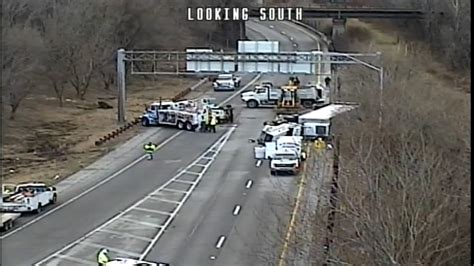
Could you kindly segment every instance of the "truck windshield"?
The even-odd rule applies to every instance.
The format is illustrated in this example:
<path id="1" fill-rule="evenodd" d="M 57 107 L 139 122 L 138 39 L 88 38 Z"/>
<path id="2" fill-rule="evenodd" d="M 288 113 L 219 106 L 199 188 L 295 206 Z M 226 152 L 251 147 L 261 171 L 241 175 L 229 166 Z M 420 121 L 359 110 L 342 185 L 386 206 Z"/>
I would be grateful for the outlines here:
<path id="1" fill-rule="evenodd" d="M 216 99 L 214 98 L 208 98 L 207 101 L 208 106 L 209 105 L 214 105 L 212 106 L 216 105 Z"/>
<path id="2" fill-rule="evenodd" d="M 233 79 L 232 75 L 219 75 L 218 78 L 218 80 L 231 80 Z"/>
<path id="3" fill-rule="evenodd" d="M 273 136 L 264 132 L 261 132 L 261 134 L 258 139 L 258 143 L 261 144 L 263 144 L 267 142 L 271 142 L 273 138 Z"/>
<path id="4" fill-rule="evenodd" d="M 294 159 L 297 157 L 293 154 L 276 154 L 274 157 L 274 159 Z"/>

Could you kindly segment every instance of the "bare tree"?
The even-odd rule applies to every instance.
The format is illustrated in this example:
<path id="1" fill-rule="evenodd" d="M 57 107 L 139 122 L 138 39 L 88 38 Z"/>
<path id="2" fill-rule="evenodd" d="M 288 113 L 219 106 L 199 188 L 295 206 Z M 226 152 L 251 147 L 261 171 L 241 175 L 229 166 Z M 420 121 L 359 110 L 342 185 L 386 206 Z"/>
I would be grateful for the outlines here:
<path id="1" fill-rule="evenodd" d="M 9 99 L 6 101 L 10 107 L 10 119 L 14 119 L 15 114 L 22 101 L 31 91 L 35 84 L 34 80 L 38 70 L 38 59 L 36 55 L 41 53 L 43 48 L 42 42 L 38 32 L 28 27 L 18 26 L 12 27 L 3 27 L 2 32 L 2 97 Z"/>
<path id="2" fill-rule="evenodd" d="M 394 62 L 389 60 L 384 109 L 384 126 L 381 132 L 371 130 L 377 126 L 377 97 L 368 97 L 376 82 L 369 73 L 363 78 L 365 83 L 350 82 L 352 90 L 345 95 L 361 102 L 362 106 L 346 120 L 336 121 L 333 128 L 342 134 L 342 177 L 339 195 L 341 206 L 336 214 L 337 220 L 333 247 L 329 258 L 334 262 L 362 265 L 367 264 L 387 265 L 394 264 L 464 265 L 468 263 L 470 255 L 469 191 L 470 174 L 469 170 L 470 142 L 466 134 L 468 123 L 468 102 L 463 96 L 439 86 L 427 84 L 410 73 L 418 71 L 413 64 L 402 59 Z M 347 71 L 346 76 L 353 76 L 352 71 Z"/>

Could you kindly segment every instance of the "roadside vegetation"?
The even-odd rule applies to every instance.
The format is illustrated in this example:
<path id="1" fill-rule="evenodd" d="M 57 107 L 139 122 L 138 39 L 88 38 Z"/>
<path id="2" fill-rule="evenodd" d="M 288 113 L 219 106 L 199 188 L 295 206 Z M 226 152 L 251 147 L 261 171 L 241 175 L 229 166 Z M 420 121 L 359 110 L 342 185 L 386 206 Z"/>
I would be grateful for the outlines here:
<path id="1" fill-rule="evenodd" d="M 2 181 L 13 182 L 24 180 L 40 180 L 51 181 L 54 176 L 64 177 L 88 164 L 118 143 L 136 134 L 138 129 L 133 129 L 118 140 L 100 148 L 94 147 L 94 141 L 117 127 L 116 118 L 115 53 L 118 48 L 138 50 L 182 50 L 192 46 L 222 48 L 231 47 L 236 37 L 236 26 L 231 23 L 186 22 L 186 6 L 191 5 L 202 5 L 202 1 L 161 1 L 143 0 L 138 4 L 123 0 L 50 0 L 40 1 L 18 0 L 4 0 L 2 7 Z M 167 98 L 174 96 L 177 92 L 197 82 L 196 78 L 153 76 L 127 76 L 128 118 L 132 118 L 143 111 L 144 105 L 160 97 Z M 99 108 L 98 101 L 106 102 L 110 109 Z M 222 1 L 230 4 L 234 1 Z"/>
<path id="2" fill-rule="evenodd" d="M 387 71 L 383 101 L 383 128 L 378 129 L 378 104 L 376 75 L 356 68 L 342 71 L 342 98 L 356 100 L 363 105 L 346 120 L 336 122 L 335 127 L 341 139 L 341 171 L 338 197 L 340 204 L 337 212 L 332 249 L 329 259 L 336 261 L 363 264 L 394 264 L 467 265 L 470 260 L 470 167 L 471 151 L 469 119 L 470 97 L 456 80 L 457 76 L 448 65 L 437 62 L 428 49 L 413 43 L 406 44 L 402 43 L 394 44 L 391 50 L 387 44 L 389 38 L 384 38 L 380 31 L 368 27 L 367 31 L 379 33 L 379 39 L 373 35 L 372 42 L 361 42 L 354 44 L 361 51 L 378 49 L 384 53 L 384 65 Z M 356 26 L 358 30 L 365 28 Z M 377 41 L 384 44 L 377 45 Z"/>
<path id="3" fill-rule="evenodd" d="M 290 242 L 292 250 L 286 260 L 289 266 L 296 260 L 313 265 L 328 263 L 336 265 L 469 265 L 471 256 L 470 225 L 471 201 L 470 82 L 470 1 L 375 1 L 356 1 L 366 6 L 418 8 L 429 11 L 443 11 L 443 18 L 433 16 L 423 22 L 403 21 L 374 21 L 348 20 L 346 39 L 341 48 L 357 52 L 382 52 L 385 71 L 385 80 L 382 107 L 383 121 L 380 129 L 378 117 L 380 108 L 377 73 L 360 66 L 345 67 L 338 70 L 340 90 L 339 100 L 360 102 L 361 106 L 355 111 L 335 119 L 333 129 L 340 142 L 339 180 L 337 190 L 329 183 L 323 188 L 317 188 L 333 198 L 321 198 L 322 208 L 315 210 L 307 208 L 301 213 L 298 227 Z M 330 35 L 330 21 L 321 20 L 311 23 Z M 334 220 L 327 219 L 334 209 Z M 319 178 L 310 171 L 313 180 Z M 321 164 L 325 160 L 319 160 L 315 165 Z M 336 208 L 331 208 L 331 200 Z"/>

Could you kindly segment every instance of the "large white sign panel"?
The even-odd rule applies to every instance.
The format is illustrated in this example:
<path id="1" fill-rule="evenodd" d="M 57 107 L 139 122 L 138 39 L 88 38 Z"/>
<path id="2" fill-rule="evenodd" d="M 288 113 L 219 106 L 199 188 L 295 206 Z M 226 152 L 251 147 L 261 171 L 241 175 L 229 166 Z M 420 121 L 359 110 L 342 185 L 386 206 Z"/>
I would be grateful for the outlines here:
<path id="1" fill-rule="evenodd" d="M 186 71 L 195 72 L 231 72 L 235 71 L 235 64 L 232 62 L 226 62 L 222 59 L 233 59 L 232 57 L 226 58 L 216 54 L 214 54 L 212 49 L 186 49 L 186 53 L 188 53 L 186 56 Z M 206 54 L 196 55 L 190 54 L 194 52 L 204 53 Z"/>

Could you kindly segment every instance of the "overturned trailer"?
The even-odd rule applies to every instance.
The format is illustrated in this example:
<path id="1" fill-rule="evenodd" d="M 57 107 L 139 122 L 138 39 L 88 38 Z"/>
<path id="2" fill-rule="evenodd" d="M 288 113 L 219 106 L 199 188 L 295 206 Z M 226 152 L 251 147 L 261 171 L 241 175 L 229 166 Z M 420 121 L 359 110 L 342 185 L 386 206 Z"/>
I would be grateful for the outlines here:
<path id="1" fill-rule="evenodd" d="M 320 138 L 327 139 L 330 135 L 331 119 L 338 115 L 352 110 L 358 107 L 358 103 L 352 103 L 342 102 L 340 103 L 333 103 L 323 107 L 298 116 L 298 123 L 302 125 L 303 129 L 303 135 L 305 139 L 313 139 Z"/>

